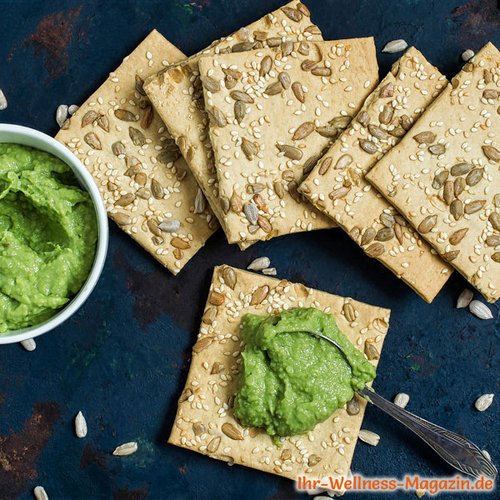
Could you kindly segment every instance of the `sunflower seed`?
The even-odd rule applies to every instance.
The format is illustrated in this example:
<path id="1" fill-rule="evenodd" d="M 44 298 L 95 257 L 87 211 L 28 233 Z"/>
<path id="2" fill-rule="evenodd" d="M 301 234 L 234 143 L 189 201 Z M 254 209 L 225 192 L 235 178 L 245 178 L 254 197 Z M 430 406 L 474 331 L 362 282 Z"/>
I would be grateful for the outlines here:
<path id="1" fill-rule="evenodd" d="M 286 16 L 290 19 L 295 22 L 300 22 L 303 16 L 301 12 L 300 11 L 290 7 L 286 6 L 281 9 Z"/>
<path id="2" fill-rule="evenodd" d="M 419 233 L 424 234 L 430 232 L 432 228 L 436 225 L 437 220 L 437 216 L 435 215 L 430 215 L 423 219 L 423 220 L 419 225 L 417 229 Z"/>
<path id="3" fill-rule="evenodd" d="M 451 167 L 450 171 L 453 176 L 460 176 L 466 174 L 471 170 L 472 166 L 471 164 L 467 163 L 458 163 Z"/>
<path id="4" fill-rule="evenodd" d="M 212 439 L 207 446 L 207 450 L 209 453 L 213 453 L 216 452 L 219 447 L 221 441 L 221 437 L 219 436 L 217 436 Z"/>
<path id="5" fill-rule="evenodd" d="M 407 42 L 403 39 L 397 39 L 391 41 L 386 44 L 382 50 L 382 52 L 387 53 L 395 53 L 400 52 L 406 49 L 408 46 Z"/>
<path id="6" fill-rule="evenodd" d="M 491 255 L 491 259 L 495 262 L 500 263 L 500 252 L 495 252 L 495 253 Z"/>
<path id="7" fill-rule="evenodd" d="M 483 98 L 487 99 L 491 99 L 496 100 L 500 95 L 500 91 L 499 91 L 495 89 L 485 89 L 483 92 Z"/>
<path id="8" fill-rule="evenodd" d="M 291 54 L 293 50 L 293 42 L 292 42 L 288 40 L 282 43 L 281 44 L 281 48 L 282 54 L 283 56 L 287 56 Z M 276 46 L 280 45 L 281 39 L 278 37 L 276 37 L 277 42 Z M 268 45 L 271 47 L 270 42 L 268 38 Z"/>
<path id="9" fill-rule="evenodd" d="M 35 499 L 38 500 L 49 500 L 48 494 L 47 493 L 43 486 L 36 486 L 33 491 Z"/>
<path id="10" fill-rule="evenodd" d="M 94 123 L 99 117 L 99 116 L 96 111 L 91 110 L 87 112 L 86 112 L 84 116 L 82 117 L 81 128 L 83 128 L 90 124 Z"/>
<path id="11" fill-rule="evenodd" d="M 322 136 L 325 137 L 332 139 L 336 139 L 340 134 L 341 130 L 339 128 L 330 125 L 326 126 L 316 127 L 316 132 Z"/>
<path id="12" fill-rule="evenodd" d="M 413 122 L 411 118 L 408 115 L 404 114 L 400 116 L 400 123 L 402 127 L 405 131 L 409 131 L 413 124 Z"/>
<path id="13" fill-rule="evenodd" d="M 444 183 L 447 179 L 449 175 L 449 171 L 445 170 L 435 176 L 432 183 L 432 187 L 435 189 L 440 189 L 443 185 Z"/>
<path id="14" fill-rule="evenodd" d="M 316 76 L 320 76 L 325 77 L 331 76 L 331 68 L 327 67 L 313 67 L 310 73 Z"/>
<path id="15" fill-rule="evenodd" d="M 243 209 L 243 203 L 241 198 L 234 190 L 230 200 L 230 207 L 232 211 L 236 213 L 240 213 Z"/>
<path id="16" fill-rule="evenodd" d="M 489 216 L 489 218 L 488 219 L 492 226 L 496 231 L 500 231 L 500 214 L 496 212 L 492 212 Z"/>
<path id="17" fill-rule="evenodd" d="M 163 232 L 167 233 L 171 233 L 178 232 L 178 231 L 180 227 L 180 221 L 176 219 L 171 219 L 173 220 L 165 220 L 158 224 L 158 229 Z"/>
<path id="18" fill-rule="evenodd" d="M 361 429 L 359 432 L 358 436 L 361 441 L 372 446 L 376 446 L 378 445 L 380 440 L 380 436 L 374 432 L 365 429 Z"/>
<path id="19" fill-rule="evenodd" d="M 349 166 L 352 162 L 353 160 L 352 156 L 348 154 L 343 154 L 339 159 L 335 165 L 335 169 L 340 170 L 340 169 L 344 169 Z"/>
<path id="20" fill-rule="evenodd" d="M 360 112 L 357 118 L 357 120 L 362 126 L 367 127 L 369 123 L 369 116 L 367 112 L 365 111 L 361 111 L 363 112 Z"/>
<path id="21" fill-rule="evenodd" d="M 343 312 L 347 320 L 351 323 L 355 321 L 356 319 L 356 312 L 352 303 L 348 302 L 344 304 L 343 308 Z"/>
<path id="22" fill-rule="evenodd" d="M 245 203 L 243 206 L 243 211 L 250 224 L 255 224 L 257 223 L 258 215 L 258 210 L 255 204 L 251 202 L 249 203 Z"/>
<path id="23" fill-rule="evenodd" d="M 135 146 L 142 146 L 146 143 L 146 139 L 143 133 L 138 129 L 133 127 L 129 127 L 129 135 L 132 142 Z"/>
<path id="24" fill-rule="evenodd" d="M 242 101 L 236 101 L 234 105 L 234 113 L 235 117 L 239 124 L 243 121 L 246 114 L 246 106 L 244 102 Z"/>
<path id="25" fill-rule="evenodd" d="M 368 127 L 369 133 L 374 137 L 380 140 L 387 140 L 388 138 L 388 134 L 382 129 L 376 125 L 372 124 L 369 124 Z"/>
<path id="26" fill-rule="evenodd" d="M 259 287 L 253 292 L 252 297 L 250 303 L 250 305 L 258 305 L 262 303 L 268 295 L 269 291 L 269 286 L 265 285 Z"/>
<path id="27" fill-rule="evenodd" d="M 473 50 L 469 49 L 466 49 L 461 55 L 462 60 L 465 62 L 469 61 L 475 54 Z"/>
<path id="28" fill-rule="evenodd" d="M 195 198 L 194 207 L 194 213 L 197 214 L 201 214 L 205 212 L 207 205 L 206 199 L 201 189 L 199 187 Z"/>
<path id="29" fill-rule="evenodd" d="M 222 276 L 224 280 L 224 283 L 232 289 L 234 290 L 235 287 L 237 282 L 237 278 L 235 273 L 234 270 L 230 267 L 226 266 L 222 271 Z"/>
<path id="30" fill-rule="evenodd" d="M 297 141 L 305 138 L 313 132 L 315 128 L 315 126 L 313 122 L 305 122 L 299 126 L 296 130 L 292 137 L 292 140 Z"/>
<path id="31" fill-rule="evenodd" d="M 284 89 L 288 89 L 289 88 L 291 84 L 291 80 L 289 74 L 286 72 L 281 72 L 278 76 L 278 78 L 281 84 Z"/>
<path id="32" fill-rule="evenodd" d="M 128 225 L 132 223 L 132 219 L 128 214 L 121 212 L 117 212 L 112 214 L 112 217 L 115 222 L 119 225 Z"/>
<path id="33" fill-rule="evenodd" d="M 313 467 L 319 463 L 322 459 L 321 457 L 315 454 L 313 454 L 308 457 L 307 465 L 310 467 Z"/>
<path id="34" fill-rule="evenodd" d="M 173 247 L 181 250 L 185 250 L 190 248 L 191 246 L 189 242 L 182 239 L 178 237 L 174 237 L 170 242 L 170 243 Z"/>
<path id="35" fill-rule="evenodd" d="M 253 160 L 255 155 L 257 155 L 259 151 L 258 147 L 255 143 L 250 141 L 245 138 L 242 138 L 241 148 L 245 156 L 248 160 Z"/>
<path id="36" fill-rule="evenodd" d="M 398 126 L 388 131 L 389 134 L 395 137 L 402 138 L 406 133 L 406 131 L 400 126 Z"/>
<path id="37" fill-rule="evenodd" d="M 264 269 L 269 267 L 271 262 L 269 258 L 267 257 L 261 257 L 254 259 L 247 267 L 248 270 L 261 271 Z"/>
<path id="38" fill-rule="evenodd" d="M 436 144 L 429 146 L 429 148 L 428 149 L 431 154 L 436 155 L 441 155 L 445 153 L 446 149 L 444 145 L 442 144 Z"/>
<path id="39" fill-rule="evenodd" d="M 239 52 L 243 52 L 251 50 L 254 48 L 254 42 L 242 42 L 236 44 L 231 47 L 231 52 L 235 53 Z"/>
<path id="40" fill-rule="evenodd" d="M 472 300 L 469 305 L 470 312 L 480 319 L 486 320 L 494 318 L 493 317 L 491 310 L 483 303 L 477 300 Z"/>
<path id="41" fill-rule="evenodd" d="M 142 187 L 137 190 L 136 194 L 139 198 L 147 200 L 151 198 L 152 194 L 150 190 L 144 187 Z M 147 176 L 144 174 L 138 174 L 135 178 L 136 182 L 137 182 L 143 186 L 146 184 L 147 180 Z"/>
<path id="42" fill-rule="evenodd" d="M 113 154 L 117 156 L 126 154 L 126 150 L 124 144 L 119 141 L 116 142 L 111 145 L 112 150 Z"/>
<path id="43" fill-rule="evenodd" d="M 121 445 L 115 448 L 114 452 L 113 450 L 113 455 L 118 456 L 127 456 L 132 454 L 136 452 L 138 448 L 138 446 L 137 442 L 129 442 Z"/>
<path id="44" fill-rule="evenodd" d="M 273 188 L 277 196 L 281 199 L 283 199 L 285 192 L 282 181 L 278 180 L 275 180 L 273 184 Z"/>
<path id="45" fill-rule="evenodd" d="M 394 226 L 395 222 L 395 218 L 390 214 L 385 213 L 383 212 L 380 216 L 380 221 L 384 226 L 388 228 L 392 228 Z"/>
<path id="46" fill-rule="evenodd" d="M 276 82 L 269 84 L 264 91 L 264 94 L 272 96 L 275 95 L 279 94 L 282 92 L 283 88 L 280 82 L 276 80 Z"/>
<path id="47" fill-rule="evenodd" d="M 363 234 L 361 241 L 361 246 L 364 246 L 372 242 L 376 236 L 376 232 L 374 228 L 370 227 L 366 228 Z"/>
<path id="48" fill-rule="evenodd" d="M 477 185 L 481 180 L 483 176 L 483 169 L 477 168 L 475 168 L 468 173 L 466 178 L 465 180 L 466 184 L 472 187 L 473 186 Z"/>
<path id="49" fill-rule="evenodd" d="M 227 124 L 227 120 L 224 114 L 218 107 L 214 106 L 209 110 L 209 113 L 212 119 L 218 127 L 225 127 Z"/>
<path id="50" fill-rule="evenodd" d="M 283 145 L 277 144 L 276 146 L 280 152 L 283 152 L 286 157 L 291 159 L 294 160 L 299 160 L 303 157 L 303 152 L 298 148 L 294 146 L 288 145 Z"/>
<path id="51" fill-rule="evenodd" d="M 242 440 L 244 439 L 243 435 L 240 430 L 230 423 L 225 422 L 221 427 L 222 432 L 228 437 L 231 439 L 236 440 Z"/>
<path id="52" fill-rule="evenodd" d="M 368 340 L 365 343 L 364 350 L 366 357 L 367 355 L 368 360 L 374 360 L 379 359 L 380 355 L 379 351 L 378 350 L 372 341 Z"/>
<path id="53" fill-rule="evenodd" d="M 149 104 L 144 110 L 140 125 L 145 130 L 147 130 L 151 124 L 153 120 L 154 116 L 153 107 Z"/>
<path id="54" fill-rule="evenodd" d="M 451 204 L 455 197 L 454 189 L 454 185 L 453 181 L 446 181 L 444 185 L 443 194 L 443 198 L 446 204 L 449 205 Z"/>
<path id="55" fill-rule="evenodd" d="M 352 416 L 356 415 L 360 412 L 360 407 L 359 402 L 356 396 L 354 396 L 348 403 L 347 401 L 346 409 L 347 413 Z"/>
<path id="56" fill-rule="evenodd" d="M 500 235 L 491 235 L 487 237 L 486 242 L 487 246 L 494 247 L 499 246 L 500 244 Z"/>
<path id="57" fill-rule="evenodd" d="M 380 243 L 372 243 L 365 251 L 365 253 L 370 257 L 375 258 L 383 254 L 385 250 L 384 246 Z"/>
<path id="58" fill-rule="evenodd" d="M 458 245 L 462 240 L 468 232 L 469 228 L 463 228 L 452 233 L 449 238 L 449 243 L 452 245 Z"/>
<path id="59" fill-rule="evenodd" d="M 477 398 L 474 404 L 476 409 L 481 412 L 482 412 L 488 409 L 491 405 L 493 403 L 494 395 L 494 394 L 489 393 L 491 394 L 484 394 Z"/>
<path id="60" fill-rule="evenodd" d="M 394 94 L 394 86 L 392 83 L 388 83 L 381 88 L 379 95 L 381 98 L 392 97 Z"/>
<path id="61" fill-rule="evenodd" d="M 376 241 L 383 241 L 381 242 L 390 241 L 394 236 L 394 231 L 393 229 L 388 227 L 384 227 L 384 228 L 379 230 L 376 235 L 375 238 Z"/>
<path id="62" fill-rule="evenodd" d="M 334 201 L 334 200 L 343 198 L 344 197 L 348 194 L 351 188 L 346 186 L 342 187 L 332 191 L 329 195 L 329 198 Z"/>
<path id="63" fill-rule="evenodd" d="M 234 90 L 230 92 L 231 99 L 232 98 L 236 101 L 241 101 L 248 104 L 254 103 L 254 99 L 249 95 L 245 92 L 237 90 Z"/>
<path id="64" fill-rule="evenodd" d="M 457 258 L 460 253 L 460 250 L 452 250 L 454 251 L 450 251 L 442 253 L 441 256 L 445 261 L 450 262 Z"/>
<path id="65" fill-rule="evenodd" d="M 464 308 L 468 307 L 471 302 L 473 298 L 473 292 L 469 289 L 464 289 L 459 296 L 457 300 L 456 307 L 458 309 Z"/>
<path id="66" fill-rule="evenodd" d="M 203 84 L 206 89 L 207 90 L 213 93 L 219 92 L 220 90 L 220 82 L 215 79 L 209 76 L 206 76 L 203 81 Z"/>
<path id="67" fill-rule="evenodd" d="M 368 140 L 359 139 L 359 146 L 366 152 L 370 154 L 375 154 L 378 150 L 377 146 L 372 142 Z"/>
<path id="68" fill-rule="evenodd" d="M 93 132 L 89 132 L 84 136 L 84 140 L 92 149 L 97 150 L 102 150 L 102 145 L 97 135 Z"/>
<path id="69" fill-rule="evenodd" d="M 21 344 L 26 351 L 31 352 L 35 350 L 36 348 L 36 343 L 34 339 L 32 338 L 30 339 L 28 339 L 21 341 Z"/>
<path id="70" fill-rule="evenodd" d="M 310 71 L 315 68 L 318 64 L 318 63 L 319 62 L 308 59 L 305 59 L 301 64 L 301 68 L 302 70 L 307 72 Z"/>
<path id="71" fill-rule="evenodd" d="M 463 216 L 464 212 L 463 202 L 458 199 L 454 199 L 450 205 L 450 212 L 451 214 L 457 221 Z"/>
<path id="72" fill-rule="evenodd" d="M 270 267 L 263 269 L 262 272 L 265 275 L 271 276 L 275 276 L 277 275 L 277 271 L 276 268 L 272 267 Z"/>
<path id="73" fill-rule="evenodd" d="M 164 190 L 162 184 L 157 180 L 153 178 L 151 181 L 151 190 L 154 197 L 154 198 L 159 199 L 163 199 L 164 195 Z"/>
<path id="74" fill-rule="evenodd" d="M 424 131 L 412 137 L 419 144 L 430 144 L 434 142 L 436 138 L 436 134 L 430 131 Z"/>
<path id="75" fill-rule="evenodd" d="M 382 110 L 379 115 L 379 119 L 380 123 L 385 124 L 387 124 L 386 125 L 390 123 L 393 117 L 394 113 L 394 108 L 389 104 L 385 104 Z"/>
<path id="76" fill-rule="evenodd" d="M 482 146 L 482 148 L 483 152 L 488 159 L 494 162 L 496 162 L 500 161 L 500 149 L 499 151 L 496 147 L 489 145 L 484 145 L 486 146 Z"/>
<path id="77" fill-rule="evenodd" d="M 116 201 L 115 202 L 115 206 L 125 207 L 126 206 L 130 205 L 134 201 L 136 197 L 135 194 L 131 193 L 126 193 L 128 194 L 123 195 Z"/>
<path id="78" fill-rule="evenodd" d="M 292 91 L 295 96 L 299 102 L 304 103 L 305 99 L 305 96 L 302 85 L 300 82 L 294 82 L 291 86 Z"/>
<path id="79" fill-rule="evenodd" d="M 87 423 L 85 418 L 81 411 L 79 411 L 75 418 L 75 419 L 74 423 L 76 436 L 79 438 L 84 438 L 87 434 Z"/>
<path id="80" fill-rule="evenodd" d="M 6 97 L 1 88 L 0 91 L 0 111 L 4 110 L 7 108 L 8 104 Z"/>
<path id="81" fill-rule="evenodd" d="M 164 150 L 159 154 L 156 157 L 158 161 L 162 163 L 167 165 L 176 161 L 181 155 L 179 149 L 167 149 L 169 150 Z"/>
<path id="82" fill-rule="evenodd" d="M 394 232 L 397 239 L 400 244 L 402 245 L 404 240 L 403 235 L 403 231 L 402 227 L 399 223 L 395 223 L 394 226 Z"/>
<path id="83" fill-rule="evenodd" d="M 475 213 L 479 211 L 483 208 L 486 203 L 486 200 L 475 200 L 465 205 L 464 212 L 467 214 L 471 214 Z"/>
<path id="84" fill-rule="evenodd" d="M 273 61 L 271 57 L 270 56 L 266 56 L 262 59 L 259 72 L 260 77 L 263 77 L 268 74 L 271 69 Z"/>
<path id="85" fill-rule="evenodd" d="M 267 218 L 260 216 L 259 216 L 257 220 L 257 223 L 258 225 L 264 232 L 269 233 L 272 231 L 272 225 Z"/>
<path id="86" fill-rule="evenodd" d="M 119 108 L 115 110 L 114 111 L 114 115 L 120 120 L 129 122 L 133 122 L 138 121 L 138 120 L 137 116 L 133 113 L 129 111 L 124 109 Z"/>
<path id="87" fill-rule="evenodd" d="M 57 107 L 56 114 L 56 121 L 60 128 L 62 128 L 68 117 L 68 106 L 64 104 L 62 104 Z"/>
<path id="88" fill-rule="evenodd" d="M 394 400 L 394 404 L 404 409 L 408 405 L 409 401 L 410 398 L 408 394 L 404 393 L 399 393 L 395 396 Z"/>

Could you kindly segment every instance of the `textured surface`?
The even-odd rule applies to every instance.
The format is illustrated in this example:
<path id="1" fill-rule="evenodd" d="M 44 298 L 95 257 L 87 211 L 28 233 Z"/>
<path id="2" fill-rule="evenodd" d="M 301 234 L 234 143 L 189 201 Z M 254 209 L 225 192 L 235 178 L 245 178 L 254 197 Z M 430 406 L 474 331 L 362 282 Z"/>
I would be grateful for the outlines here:
<path id="1" fill-rule="evenodd" d="M 17 345 L 0 347 L 0 446 L 3 453 L 17 458 L 0 467 L 0 499 L 31 498 L 31 487 L 42 483 L 52 498 L 180 499 L 207 498 L 227 499 L 259 498 L 289 499 L 297 497 L 290 481 L 213 460 L 166 444 L 179 396 L 185 381 L 191 348 L 196 337 L 213 266 L 224 262 L 241 267 L 258 255 L 268 255 L 283 278 L 392 309 L 391 324 L 374 388 L 389 397 L 402 390 L 412 395 L 408 409 L 466 435 L 499 459 L 497 431 L 499 401 L 482 415 L 472 408 L 474 399 L 484 392 L 499 392 L 498 319 L 483 323 L 453 304 L 466 283 L 456 272 L 431 306 L 425 303 L 386 269 L 367 258 L 345 233 L 337 230 L 296 235 L 256 245 L 244 253 L 225 244 L 220 230 L 176 278 L 112 224 L 108 260 L 98 287 L 82 310 L 66 325 L 38 340 L 38 349 L 30 354 Z M 83 101 L 154 26 L 188 55 L 279 5 L 279 1 L 151 1 L 136 2 L 118 1 L 81 3 L 47 1 L 1 2 L 0 59 L 2 66 L 0 84 L 10 104 L 0 115 L 0 121 L 27 125 L 55 134 L 54 112 L 57 104 Z M 450 1 L 312 1 L 308 2 L 313 17 L 327 38 L 374 35 L 379 49 L 390 39 L 403 37 L 420 49 L 449 78 L 461 68 L 460 53 L 468 47 L 477 50 L 489 39 L 499 44 L 498 14 L 494 0 Z M 378 448 L 358 444 L 352 469 L 365 474 L 402 475 L 405 471 L 438 476 L 452 473 L 450 469 L 398 425 L 389 422 L 377 409 L 369 408 L 363 425 L 383 436 Z M 73 436 L 72 419 L 79 409 L 85 413 L 89 426 L 89 436 L 82 441 Z M 131 457 L 119 459 L 110 455 L 116 444 L 137 439 L 141 450 Z M 382 77 L 399 55 L 378 54 Z M 401 493 L 390 498 L 415 498 Z M 453 495 L 453 499 L 467 499 L 470 495 Z M 355 498 L 383 498 L 373 494 Z M 116 40 L 122 40 L 121 50 L 116 50 Z M 490 306 L 497 319 L 498 306 Z"/>

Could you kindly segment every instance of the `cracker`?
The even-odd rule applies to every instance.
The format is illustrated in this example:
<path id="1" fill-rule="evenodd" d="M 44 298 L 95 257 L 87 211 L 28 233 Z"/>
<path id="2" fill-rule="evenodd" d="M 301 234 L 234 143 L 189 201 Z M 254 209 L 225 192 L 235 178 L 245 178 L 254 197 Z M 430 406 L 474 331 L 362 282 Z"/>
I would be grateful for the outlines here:
<path id="1" fill-rule="evenodd" d="M 181 52 L 156 31 L 152 31 L 140 45 L 126 58 L 116 71 L 111 73 L 103 85 L 86 101 L 57 134 L 56 138 L 70 149 L 83 163 L 93 176 L 103 198 L 108 214 L 120 227 L 174 274 L 178 273 L 187 262 L 205 243 L 217 227 L 217 222 L 207 205 L 194 177 L 189 170 L 177 147 L 145 96 L 142 86 L 144 79 L 172 62 L 177 62 L 185 57 Z M 179 229 L 169 232 L 179 220 Z"/>
<path id="2" fill-rule="evenodd" d="M 359 397 L 360 412 L 350 417 L 344 407 L 308 433 L 284 439 L 281 447 L 275 446 L 268 435 L 260 429 L 242 428 L 232 415 L 232 401 L 237 388 L 243 342 L 240 333 L 240 320 L 244 313 L 270 314 L 294 307 L 315 307 L 335 316 L 340 329 L 361 351 L 366 341 L 373 342 L 380 353 L 388 327 L 390 311 L 289 282 L 224 266 L 215 268 L 198 340 L 194 346 L 191 364 L 185 387 L 180 398 L 177 413 L 169 442 L 214 458 L 295 479 L 300 474 L 319 476 L 348 473 L 364 413 L 366 402 Z M 376 366 L 379 360 L 372 360 Z"/>
<path id="3" fill-rule="evenodd" d="M 203 55 L 217 54 L 229 51 L 240 51 L 258 47 L 277 46 L 288 39 L 294 41 L 321 40 L 321 34 L 318 27 L 311 23 L 309 11 L 305 5 L 295 0 L 280 8 L 227 37 L 217 40 L 208 47 L 179 64 L 166 69 L 157 76 L 150 78 L 145 85 L 145 90 L 151 101 L 180 148 L 182 153 L 214 212 L 225 231 L 223 214 L 218 197 L 218 186 L 212 150 L 208 134 L 208 118 L 204 108 L 203 93 L 199 76 L 198 61 Z M 250 246 L 248 242 L 244 246 Z"/>
<path id="4" fill-rule="evenodd" d="M 400 141 L 408 129 L 430 103 L 436 98 L 446 85 L 446 79 L 416 48 L 410 48 L 393 66 L 391 71 L 366 100 L 357 116 L 318 163 L 299 189 L 317 208 L 337 222 L 368 255 L 379 260 L 427 301 L 431 302 L 450 276 L 452 269 L 437 256 L 435 251 L 413 231 L 407 223 L 381 195 L 364 179 L 364 175 L 373 167 L 378 160 Z"/>
<path id="5" fill-rule="evenodd" d="M 266 239 L 295 232 L 333 227 L 331 219 L 316 211 L 296 190 L 304 175 L 317 161 L 341 129 L 332 123 L 345 127 L 377 82 L 378 69 L 373 38 L 363 38 L 335 41 L 311 42 L 305 47 L 297 43 L 290 51 L 264 49 L 236 54 L 224 54 L 202 58 L 199 63 L 201 79 L 204 86 L 206 107 L 210 117 L 210 137 L 214 152 L 221 200 L 227 208 L 224 223 L 229 242 Z M 228 68 L 242 74 L 232 89 L 224 88 L 224 75 Z"/>
<path id="6" fill-rule="evenodd" d="M 500 284 L 500 144 L 497 135 L 500 130 L 499 100 L 500 92 L 500 59 L 498 50 L 490 42 L 470 60 L 416 123 L 404 139 L 370 171 L 366 178 L 385 195 L 440 255 L 454 267 L 492 303 L 499 298 Z M 429 150 L 444 149 L 441 155 L 432 154 Z"/>

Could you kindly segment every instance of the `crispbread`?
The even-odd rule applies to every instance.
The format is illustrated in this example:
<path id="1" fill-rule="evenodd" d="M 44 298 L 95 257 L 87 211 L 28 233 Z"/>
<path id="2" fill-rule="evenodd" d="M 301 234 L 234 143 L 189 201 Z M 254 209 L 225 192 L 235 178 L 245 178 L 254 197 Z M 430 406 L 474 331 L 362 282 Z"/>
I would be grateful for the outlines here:
<path id="1" fill-rule="evenodd" d="M 181 52 L 156 31 L 152 31 L 95 93 L 86 101 L 55 137 L 77 155 L 93 176 L 99 188 L 110 218 L 175 275 L 203 245 L 217 227 L 217 222 L 208 208 L 193 176 L 187 167 L 176 146 L 150 104 L 142 89 L 142 80 L 167 65 L 185 58 Z M 159 223 L 174 220 L 180 221 L 180 229 L 172 233 L 161 230 L 168 225 Z"/>
<path id="2" fill-rule="evenodd" d="M 408 220 L 439 253 L 491 302 L 498 300 L 500 288 L 500 172 L 498 165 L 500 158 L 500 145 L 496 136 L 500 128 L 500 117 L 498 108 L 500 92 L 500 59 L 498 50 L 490 42 L 470 61 L 419 119 L 406 137 L 373 168 L 367 177 Z M 444 153 L 435 156 L 429 152 L 429 147 L 444 149 Z"/>
<path id="3" fill-rule="evenodd" d="M 310 42 L 305 46 L 298 43 L 286 50 L 263 49 L 235 54 L 222 54 L 204 57 L 199 60 L 200 76 L 204 87 L 206 107 L 210 117 L 210 138 L 214 151 L 220 196 L 225 213 L 224 225 L 229 242 L 270 238 L 294 232 L 332 227 L 332 220 L 315 210 L 296 190 L 304 174 L 323 153 L 339 130 L 332 122 L 345 126 L 356 113 L 365 98 L 376 85 L 378 78 L 378 69 L 373 38 Z M 224 74 L 229 69 L 242 74 L 231 89 L 224 87 Z"/>
<path id="4" fill-rule="evenodd" d="M 424 58 L 418 50 L 412 47 L 394 64 L 391 71 L 366 100 L 360 112 L 316 166 L 299 189 L 317 208 L 337 222 L 369 255 L 376 258 L 403 280 L 427 301 L 431 302 L 450 276 L 452 269 L 437 256 L 434 250 L 413 231 L 406 222 L 380 194 L 374 190 L 363 176 L 397 143 L 429 103 L 433 101 L 446 85 L 446 78 Z M 371 141 L 365 148 L 376 147 L 376 152 L 372 155 L 360 146 L 360 141 Z"/>
<path id="5" fill-rule="evenodd" d="M 283 41 L 320 40 L 322 35 L 316 25 L 311 24 L 309 11 L 305 5 L 295 0 L 289 3 L 229 36 L 213 42 L 210 46 L 182 62 L 164 70 L 158 75 L 150 78 L 146 83 L 144 88 L 155 108 L 179 146 L 183 155 L 219 221 L 224 220 L 218 197 L 218 188 L 211 145 L 208 135 L 208 118 L 204 108 L 203 95 L 199 74 L 198 61 L 204 55 L 223 53 L 229 51 L 240 51 L 258 47 L 279 46 Z M 249 247 L 249 241 L 242 246 Z"/>
<path id="6" fill-rule="evenodd" d="M 309 474 L 315 477 L 348 473 L 362 421 L 366 402 L 359 397 L 360 413 L 350 416 L 345 409 L 340 409 L 330 418 L 306 434 L 284 439 L 281 446 L 277 447 L 266 433 L 259 429 L 241 427 L 232 414 L 232 402 L 237 386 L 243 343 L 240 334 L 240 321 L 243 313 L 271 314 L 292 307 L 314 307 L 334 315 L 340 329 L 362 351 L 365 342 L 373 343 L 380 353 L 388 326 L 390 311 L 292 283 L 224 266 L 215 268 L 198 340 L 193 347 L 192 360 L 185 387 L 180 399 L 174 425 L 169 439 L 170 443 L 222 460 L 243 465 L 294 479 L 300 474 Z M 379 359 L 372 359 L 375 366 Z"/>

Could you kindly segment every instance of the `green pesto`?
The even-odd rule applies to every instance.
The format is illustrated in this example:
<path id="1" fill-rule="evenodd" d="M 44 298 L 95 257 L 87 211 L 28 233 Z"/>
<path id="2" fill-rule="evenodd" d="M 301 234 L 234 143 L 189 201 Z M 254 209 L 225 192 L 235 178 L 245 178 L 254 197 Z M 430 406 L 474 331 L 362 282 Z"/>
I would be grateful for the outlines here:
<path id="1" fill-rule="evenodd" d="M 353 397 L 355 392 L 375 378 L 375 368 L 338 328 L 334 317 L 313 308 L 297 308 L 272 316 L 245 315 L 242 320 L 242 334 L 246 344 L 243 355 L 243 368 L 234 405 L 234 414 L 244 426 L 263 427 L 270 436 L 288 436 L 303 433 L 314 428 L 316 424 L 324 421 Z M 336 341 L 346 355 L 348 362 L 336 347 L 323 340 L 301 332 L 305 331 L 320 332 Z"/>
<path id="2" fill-rule="evenodd" d="M 80 188 L 72 171 L 65 163 L 48 153 L 21 145 L 2 143 L 0 147 L 0 333 L 37 324 L 51 317 L 79 291 L 91 270 L 96 250 L 97 224 L 94 208 L 89 194 Z"/>

